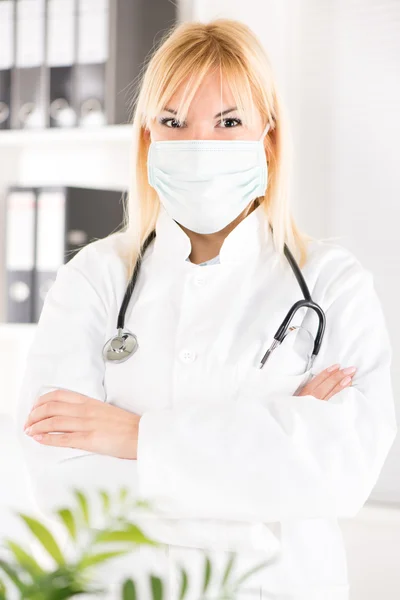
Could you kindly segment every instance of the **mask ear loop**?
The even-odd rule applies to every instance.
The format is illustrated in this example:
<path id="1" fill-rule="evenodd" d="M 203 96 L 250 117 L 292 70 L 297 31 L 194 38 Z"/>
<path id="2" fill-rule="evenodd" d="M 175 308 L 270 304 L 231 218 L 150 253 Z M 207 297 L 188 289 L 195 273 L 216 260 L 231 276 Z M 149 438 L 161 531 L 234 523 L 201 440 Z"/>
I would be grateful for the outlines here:
<path id="1" fill-rule="evenodd" d="M 263 131 L 263 132 L 260 137 L 258 141 L 261 142 L 263 142 L 264 138 L 269 130 L 271 125 L 270 124 L 269 122 L 268 122 Z M 260 206 L 260 203 L 257 201 L 257 205 Z M 256 202 L 257 199 L 255 199 Z"/>
<path id="2" fill-rule="evenodd" d="M 264 138 L 268 131 L 269 131 L 270 127 L 270 123 L 267 123 L 266 128 L 265 126 L 264 130 L 259 139 L 259 141 L 263 141 Z"/>

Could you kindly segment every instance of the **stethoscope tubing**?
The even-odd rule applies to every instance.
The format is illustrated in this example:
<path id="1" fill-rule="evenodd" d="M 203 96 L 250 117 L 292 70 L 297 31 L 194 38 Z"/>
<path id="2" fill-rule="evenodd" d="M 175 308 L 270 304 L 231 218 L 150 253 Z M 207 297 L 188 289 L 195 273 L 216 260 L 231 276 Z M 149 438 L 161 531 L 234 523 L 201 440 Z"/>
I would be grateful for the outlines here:
<path id="1" fill-rule="evenodd" d="M 314 343 L 311 362 L 316 358 L 321 348 L 326 326 L 326 317 L 322 308 L 313 301 L 306 282 L 296 261 L 285 242 L 284 252 L 303 294 L 304 299 L 297 301 L 290 309 L 275 333 L 273 342 L 260 361 L 258 368 L 262 368 L 272 352 L 284 340 L 292 320 L 299 309 L 304 308 L 311 308 L 318 316 L 318 328 Z M 103 359 L 115 362 L 124 362 L 137 350 L 138 346 L 136 335 L 124 329 L 126 312 L 136 283 L 145 251 L 157 234 L 154 229 L 146 238 L 136 262 L 132 276 L 127 286 L 117 319 L 117 335 L 110 339 L 103 347 Z"/>

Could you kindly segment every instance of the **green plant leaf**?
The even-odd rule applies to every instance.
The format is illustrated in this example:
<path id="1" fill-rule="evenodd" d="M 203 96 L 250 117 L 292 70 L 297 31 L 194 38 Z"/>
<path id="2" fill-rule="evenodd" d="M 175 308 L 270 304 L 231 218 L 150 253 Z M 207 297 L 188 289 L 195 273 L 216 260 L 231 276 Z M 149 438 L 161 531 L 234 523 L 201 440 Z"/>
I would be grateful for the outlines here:
<path id="1" fill-rule="evenodd" d="M 20 566 L 28 572 L 32 579 L 35 579 L 43 575 L 44 571 L 32 556 L 27 553 L 20 545 L 16 543 L 11 540 L 5 540 L 6 544 L 13 554 Z"/>
<path id="2" fill-rule="evenodd" d="M 110 497 L 108 493 L 104 490 L 102 490 L 99 492 L 102 499 L 102 505 L 103 511 L 105 515 L 108 515 L 110 508 Z"/>
<path id="3" fill-rule="evenodd" d="M 7 600 L 6 597 L 7 590 L 5 585 L 3 581 L 0 578 L 0 600 Z"/>
<path id="4" fill-rule="evenodd" d="M 132 579 L 129 579 L 124 582 L 122 590 L 122 600 L 138 600 L 135 583 L 134 583 Z"/>
<path id="5" fill-rule="evenodd" d="M 119 500 L 121 503 L 125 502 L 125 501 L 128 496 L 128 492 L 129 492 L 128 488 L 124 487 L 125 488 L 121 488 L 119 492 Z"/>
<path id="6" fill-rule="evenodd" d="M 87 499 L 85 495 L 79 490 L 75 488 L 73 492 L 76 498 L 82 514 L 84 521 L 84 523 L 88 526 L 90 526 L 89 512 L 89 508 Z"/>
<path id="7" fill-rule="evenodd" d="M 221 585 L 224 586 L 227 584 L 230 575 L 235 561 L 236 559 L 236 555 L 235 553 L 231 553 L 231 555 L 227 562 L 223 576 Z"/>
<path id="8" fill-rule="evenodd" d="M 154 507 L 154 503 L 146 499 L 137 499 L 135 502 L 135 506 L 139 508 L 153 509 Z"/>
<path id="9" fill-rule="evenodd" d="M 163 585 L 162 581 L 159 577 L 152 575 L 150 575 L 151 588 L 152 592 L 152 600 L 163 600 Z"/>
<path id="10" fill-rule="evenodd" d="M 259 564 L 254 567 L 239 577 L 239 578 L 235 583 L 236 587 L 240 586 L 240 585 L 254 573 L 264 568 L 269 565 L 271 561 L 266 561 L 264 562 Z"/>
<path id="11" fill-rule="evenodd" d="M 22 513 L 18 513 L 33 534 L 38 540 L 49 554 L 59 566 L 65 564 L 65 559 L 55 539 L 49 530 L 41 522 L 36 519 Z"/>
<path id="12" fill-rule="evenodd" d="M 101 589 L 94 590 L 88 577 L 76 570 L 75 564 L 59 567 L 51 572 L 46 573 L 44 577 L 36 580 L 34 584 L 28 587 L 23 594 L 23 600 L 62 600 L 84 594 L 97 595 L 105 590 Z"/>
<path id="13" fill-rule="evenodd" d="M 179 596 L 179 600 L 183 600 L 184 597 L 188 588 L 188 575 L 186 570 L 182 568 L 180 569 L 181 573 L 181 586 Z"/>
<path id="14" fill-rule="evenodd" d="M 64 588 L 66 589 L 56 590 L 51 592 L 51 595 L 48 596 L 49 600 L 68 600 L 76 596 L 80 596 L 83 594 L 93 594 L 84 589 L 76 588 L 68 589 L 70 588 Z M 38 599 L 39 600 L 39 596 Z"/>
<path id="15" fill-rule="evenodd" d="M 159 544 L 145 535 L 136 525 L 130 524 L 125 529 L 106 531 L 101 531 L 94 537 L 94 543 L 105 542 L 132 542 L 141 545 L 151 545 L 158 546 Z"/>
<path id="16" fill-rule="evenodd" d="M 77 532 L 75 520 L 71 510 L 67 508 L 64 508 L 57 511 L 57 513 L 69 533 L 71 538 L 76 542 L 77 536 Z"/>
<path id="17" fill-rule="evenodd" d="M 208 556 L 205 556 L 204 581 L 203 579 L 203 592 L 206 592 L 209 585 L 211 576 L 212 568 L 210 560 Z"/>
<path id="18" fill-rule="evenodd" d="M 19 591 L 24 592 L 27 586 L 26 585 L 19 577 L 19 576 L 16 570 L 4 561 L 5 560 L 0 559 L 0 567 L 12 582 L 18 589 Z"/>
<path id="19" fill-rule="evenodd" d="M 43 588 L 32 595 L 24 596 L 24 600 L 68 600 L 72 598 L 77 596 L 88 595 L 94 595 L 99 593 L 86 590 L 86 589 L 74 586 L 65 586 L 60 589 L 52 588 L 54 587 Z"/>
<path id="20" fill-rule="evenodd" d="M 122 550 L 106 552 L 99 553 L 91 555 L 84 556 L 77 564 L 79 569 L 85 569 L 89 567 L 106 561 L 112 558 L 129 553 L 131 551 L 127 549 L 128 550 Z"/>

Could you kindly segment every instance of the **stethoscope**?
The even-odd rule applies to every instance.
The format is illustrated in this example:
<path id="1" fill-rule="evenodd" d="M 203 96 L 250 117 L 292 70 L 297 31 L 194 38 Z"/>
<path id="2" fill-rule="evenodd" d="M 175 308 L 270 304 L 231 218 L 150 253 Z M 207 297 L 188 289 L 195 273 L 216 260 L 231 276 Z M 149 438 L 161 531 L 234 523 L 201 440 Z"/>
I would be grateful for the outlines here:
<path id="1" fill-rule="evenodd" d="M 291 326 L 291 322 L 298 310 L 304 307 L 314 310 L 318 318 L 318 330 L 314 342 L 313 351 L 308 363 L 307 369 L 311 367 L 320 350 L 325 330 L 326 320 L 325 314 L 322 308 L 312 300 L 308 287 L 298 265 L 286 244 L 284 244 L 284 252 L 304 296 L 304 300 L 297 301 L 290 309 L 275 334 L 273 342 L 262 358 L 258 366 L 261 370 L 271 354 L 282 342 L 290 330 L 296 328 Z M 106 361 L 122 363 L 135 353 L 138 348 L 138 341 L 136 335 L 124 327 L 125 316 L 137 279 L 143 256 L 148 246 L 157 234 L 153 229 L 143 244 L 142 249 L 135 266 L 131 279 L 128 284 L 120 309 L 117 322 L 117 334 L 108 340 L 103 347 L 103 357 Z"/>

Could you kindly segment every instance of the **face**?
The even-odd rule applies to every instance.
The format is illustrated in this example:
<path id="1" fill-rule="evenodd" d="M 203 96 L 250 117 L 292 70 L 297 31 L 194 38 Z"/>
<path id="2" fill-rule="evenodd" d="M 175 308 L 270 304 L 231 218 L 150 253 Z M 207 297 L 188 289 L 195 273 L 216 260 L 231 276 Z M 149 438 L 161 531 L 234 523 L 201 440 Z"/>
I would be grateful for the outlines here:
<path id="1" fill-rule="evenodd" d="M 185 90 L 185 81 L 179 88 L 145 133 L 146 137 L 151 141 L 178 140 L 259 140 L 265 126 L 259 112 L 255 109 L 256 119 L 251 128 L 243 124 L 235 107 L 235 103 L 232 93 L 227 85 L 222 84 L 222 103 L 221 99 L 221 81 L 218 71 L 205 76 L 190 105 L 186 119 L 183 123 L 179 123 L 174 117 L 173 111 L 177 109 L 180 100 Z"/>

